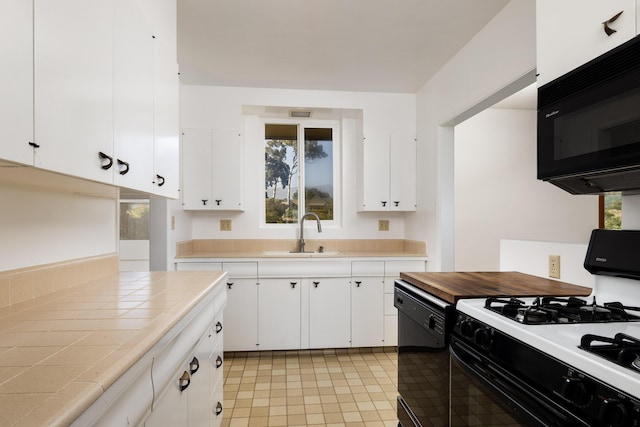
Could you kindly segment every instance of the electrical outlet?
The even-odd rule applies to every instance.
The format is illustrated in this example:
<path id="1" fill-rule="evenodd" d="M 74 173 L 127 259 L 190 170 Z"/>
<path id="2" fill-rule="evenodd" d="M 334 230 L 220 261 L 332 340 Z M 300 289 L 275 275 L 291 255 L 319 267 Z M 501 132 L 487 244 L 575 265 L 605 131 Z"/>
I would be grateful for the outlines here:
<path id="1" fill-rule="evenodd" d="M 380 231 L 389 231 L 389 220 L 379 220 L 379 224 L 378 229 Z"/>
<path id="2" fill-rule="evenodd" d="M 548 272 L 549 277 L 559 279 L 560 277 L 560 255 L 549 255 L 549 274 Z"/>
<path id="3" fill-rule="evenodd" d="M 231 231 L 232 229 L 232 220 L 228 219 L 221 219 L 220 222 L 220 231 Z"/>

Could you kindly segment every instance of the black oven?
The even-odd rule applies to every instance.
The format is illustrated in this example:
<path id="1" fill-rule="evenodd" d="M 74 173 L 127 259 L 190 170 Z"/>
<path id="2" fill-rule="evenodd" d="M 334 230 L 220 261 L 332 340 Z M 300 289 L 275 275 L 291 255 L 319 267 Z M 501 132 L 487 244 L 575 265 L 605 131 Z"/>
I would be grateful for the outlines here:
<path id="1" fill-rule="evenodd" d="M 443 427 L 449 425 L 449 339 L 455 316 L 454 305 L 441 300 L 401 280 L 396 280 L 394 294 L 395 300 L 394 304 L 398 311 L 398 395 L 397 411 L 399 422 L 402 427 Z"/>
<path id="2" fill-rule="evenodd" d="M 599 194 L 610 191 L 622 191 L 633 193 L 640 191 L 640 59 L 640 36 L 628 42 L 538 89 L 538 179 L 548 181 L 573 194 Z"/>

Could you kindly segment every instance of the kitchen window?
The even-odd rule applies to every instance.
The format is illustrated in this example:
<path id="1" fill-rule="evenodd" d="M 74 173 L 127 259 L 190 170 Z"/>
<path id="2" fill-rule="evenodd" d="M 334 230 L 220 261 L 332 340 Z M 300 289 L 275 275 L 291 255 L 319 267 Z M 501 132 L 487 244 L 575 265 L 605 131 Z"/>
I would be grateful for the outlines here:
<path id="1" fill-rule="evenodd" d="M 599 209 L 600 211 L 600 228 L 611 229 L 621 229 L 622 217 L 622 196 L 621 192 L 610 192 L 600 197 Z"/>
<path id="2" fill-rule="evenodd" d="M 336 219 L 337 182 L 338 174 L 337 126 L 320 123 L 316 125 L 297 123 L 265 123 L 265 207 L 264 211 L 266 224 L 284 224 L 297 223 L 303 214 L 310 212 L 316 213 L 322 221 L 332 221 Z"/>

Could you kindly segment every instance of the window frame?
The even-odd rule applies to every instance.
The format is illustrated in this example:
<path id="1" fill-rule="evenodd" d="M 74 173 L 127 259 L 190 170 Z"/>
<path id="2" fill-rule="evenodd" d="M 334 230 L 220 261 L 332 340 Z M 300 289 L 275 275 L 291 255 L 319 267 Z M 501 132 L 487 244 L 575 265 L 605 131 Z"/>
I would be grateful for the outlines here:
<path id="1" fill-rule="evenodd" d="M 261 123 L 261 128 L 260 132 L 262 141 L 261 145 L 264 151 L 265 138 L 265 126 L 269 124 L 297 125 L 298 145 L 299 150 L 304 150 L 304 128 L 332 128 L 333 180 L 333 220 L 321 220 L 323 228 L 340 228 L 342 223 L 342 155 L 341 129 L 339 120 L 331 120 L 276 118 L 262 118 Z M 303 213 L 307 213 L 304 209 L 304 198 L 299 199 L 298 212 L 298 221 L 294 223 L 266 223 L 266 208 L 265 197 L 262 195 L 260 205 L 260 229 L 297 229 Z M 304 179 L 305 167 L 304 156 L 300 156 L 298 172 L 299 188 L 304 188 Z M 266 169 L 264 159 L 261 163 L 261 191 L 264 192 L 264 184 Z"/>

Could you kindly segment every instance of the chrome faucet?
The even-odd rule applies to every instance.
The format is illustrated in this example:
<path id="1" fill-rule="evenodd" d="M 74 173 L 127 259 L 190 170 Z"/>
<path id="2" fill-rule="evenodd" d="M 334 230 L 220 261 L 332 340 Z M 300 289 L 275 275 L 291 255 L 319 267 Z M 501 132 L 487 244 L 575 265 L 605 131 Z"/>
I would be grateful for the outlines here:
<path id="1" fill-rule="evenodd" d="M 306 217 L 308 216 L 312 216 L 316 220 L 317 224 L 317 228 L 318 232 L 322 232 L 321 223 L 319 218 L 318 215 L 312 212 L 306 212 L 302 217 L 300 223 L 300 233 L 299 246 L 299 250 L 300 254 L 305 252 L 304 230 L 304 222 Z"/>

